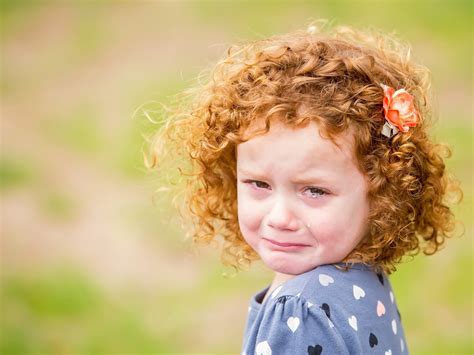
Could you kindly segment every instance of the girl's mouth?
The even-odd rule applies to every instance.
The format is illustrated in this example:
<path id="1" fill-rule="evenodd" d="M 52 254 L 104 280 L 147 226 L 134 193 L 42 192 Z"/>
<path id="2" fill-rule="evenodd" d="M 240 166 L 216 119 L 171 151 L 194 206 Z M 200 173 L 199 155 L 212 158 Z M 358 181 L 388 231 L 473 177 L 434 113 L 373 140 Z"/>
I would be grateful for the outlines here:
<path id="1" fill-rule="evenodd" d="M 272 245 L 275 246 L 282 248 L 299 248 L 306 247 L 309 246 L 305 244 L 293 243 L 283 243 L 279 242 L 266 238 L 262 238 Z"/>

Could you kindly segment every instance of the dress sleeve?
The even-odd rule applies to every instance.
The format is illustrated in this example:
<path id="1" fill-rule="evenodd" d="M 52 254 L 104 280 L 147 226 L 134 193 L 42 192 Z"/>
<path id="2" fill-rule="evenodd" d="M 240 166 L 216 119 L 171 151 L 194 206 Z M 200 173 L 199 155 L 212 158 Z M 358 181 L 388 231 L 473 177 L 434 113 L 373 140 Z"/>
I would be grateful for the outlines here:
<path id="1" fill-rule="evenodd" d="M 316 305 L 312 304 L 301 297 L 285 295 L 271 301 L 272 303 L 268 305 L 263 316 L 255 338 L 255 349 L 248 349 L 252 352 L 245 353 L 248 355 L 255 354 L 259 355 L 300 354 L 320 355 L 321 354 L 350 354 L 343 339 L 334 325 L 323 310 Z"/>

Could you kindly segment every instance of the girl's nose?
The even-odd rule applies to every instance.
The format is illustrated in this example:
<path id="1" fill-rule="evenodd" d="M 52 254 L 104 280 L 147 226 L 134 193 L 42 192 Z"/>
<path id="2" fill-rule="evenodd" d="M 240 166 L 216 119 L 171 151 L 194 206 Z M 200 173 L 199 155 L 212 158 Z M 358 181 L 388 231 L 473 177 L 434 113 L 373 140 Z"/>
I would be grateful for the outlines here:
<path id="1" fill-rule="evenodd" d="M 298 229 L 297 221 L 290 209 L 287 202 L 283 199 L 279 199 L 275 201 L 270 211 L 267 216 L 267 225 L 276 229 L 287 230 L 294 230 Z"/>

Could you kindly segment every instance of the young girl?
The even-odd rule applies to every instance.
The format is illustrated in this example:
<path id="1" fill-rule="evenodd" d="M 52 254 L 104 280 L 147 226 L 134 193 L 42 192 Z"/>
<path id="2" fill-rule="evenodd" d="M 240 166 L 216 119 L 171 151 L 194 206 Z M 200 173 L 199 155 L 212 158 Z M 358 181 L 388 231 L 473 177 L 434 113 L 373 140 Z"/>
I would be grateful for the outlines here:
<path id="1" fill-rule="evenodd" d="M 389 37 L 346 28 L 321 29 L 311 26 L 305 30 L 231 47 L 212 72 L 208 82 L 193 92 L 193 101 L 172 113 L 153 143 L 150 166 L 161 167 L 165 158 L 181 164 L 180 171 L 187 179 L 185 201 L 194 223 L 190 233 L 195 242 L 206 244 L 222 240 L 222 262 L 242 270 L 258 259 L 275 272 L 274 282 L 251 298 L 242 352 L 246 354 L 401 354 L 409 353 L 400 314 L 387 276 L 404 255 L 414 255 L 422 248 L 428 255 L 436 252 L 453 230 L 454 220 L 446 201 L 448 190 L 461 192 L 446 175 L 443 159 L 447 149 L 431 141 L 427 133 L 430 115 L 427 97 L 429 70 L 410 61 L 410 51 Z"/>

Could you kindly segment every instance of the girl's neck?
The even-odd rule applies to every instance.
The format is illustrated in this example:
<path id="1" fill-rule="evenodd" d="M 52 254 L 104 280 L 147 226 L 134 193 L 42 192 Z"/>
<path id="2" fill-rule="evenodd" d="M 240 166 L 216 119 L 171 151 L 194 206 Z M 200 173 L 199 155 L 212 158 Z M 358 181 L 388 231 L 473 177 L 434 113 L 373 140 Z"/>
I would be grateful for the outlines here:
<path id="1" fill-rule="evenodd" d="M 276 287 L 297 276 L 298 275 L 294 275 L 281 273 L 276 272 L 273 280 L 272 284 L 276 285 Z"/>
<path id="2" fill-rule="evenodd" d="M 297 275 L 286 274 L 275 272 L 275 275 L 271 285 L 270 286 L 264 297 L 262 301 L 263 304 L 267 298 L 271 295 L 274 290 L 283 284 L 287 281 L 297 276 Z"/>

